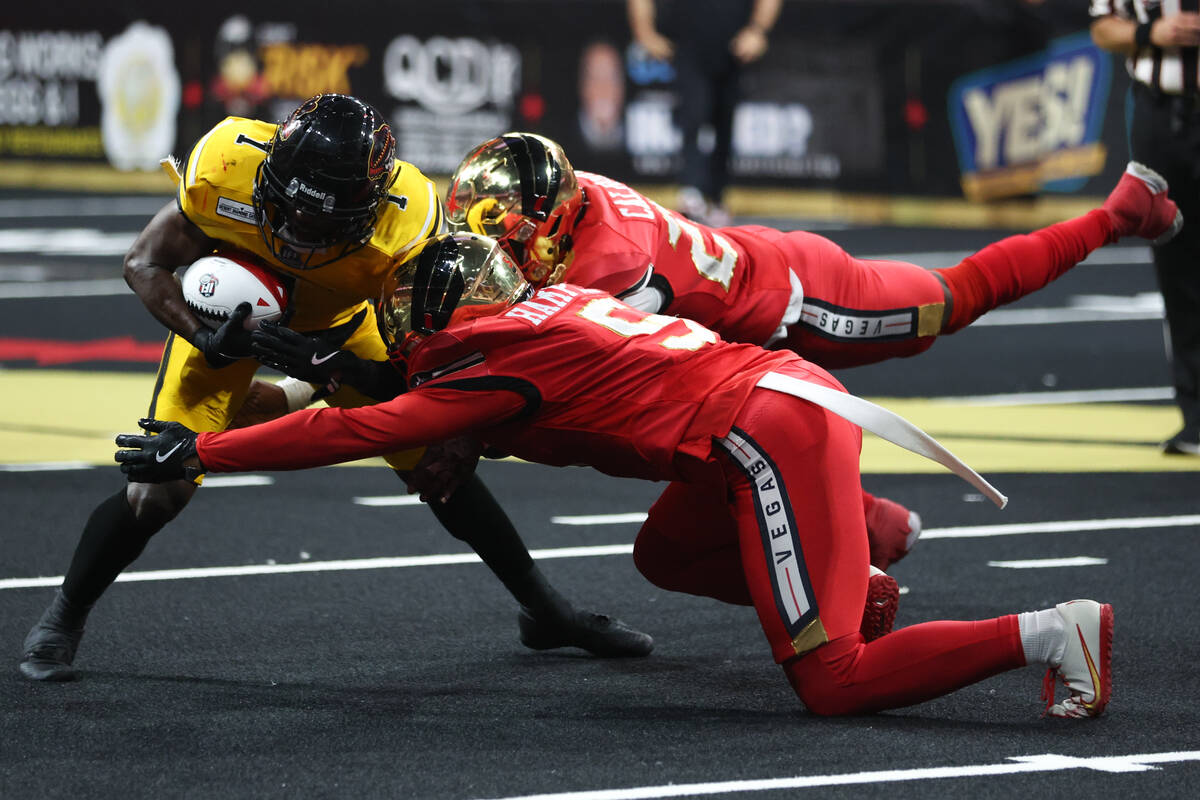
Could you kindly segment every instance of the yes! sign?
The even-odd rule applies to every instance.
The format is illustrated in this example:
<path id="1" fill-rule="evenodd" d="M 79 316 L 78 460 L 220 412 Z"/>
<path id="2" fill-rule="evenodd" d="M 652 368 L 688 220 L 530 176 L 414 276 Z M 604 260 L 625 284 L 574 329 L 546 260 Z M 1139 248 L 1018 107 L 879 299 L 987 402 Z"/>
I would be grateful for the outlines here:
<path id="1" fill-rule="evenodd" d="M 1087 33 L 1056 40 L 1045 50 L 1022 59 L 965 75 L 953 84 L 947 101 L 965 195 L 972 201 L 1031 193 L 1044 189 L 1070 191 L 1104 169 L 1105 149 L 1100 139 L 1111 79 L 1111 56 L 1093 45 Z"/>

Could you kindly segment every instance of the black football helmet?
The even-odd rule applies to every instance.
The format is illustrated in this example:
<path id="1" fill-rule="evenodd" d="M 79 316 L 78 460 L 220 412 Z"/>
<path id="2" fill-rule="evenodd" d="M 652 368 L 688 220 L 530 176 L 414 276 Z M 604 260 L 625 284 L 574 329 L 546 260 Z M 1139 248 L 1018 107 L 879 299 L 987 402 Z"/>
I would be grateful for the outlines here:
<path id="1" fill-rule="evenodd" d="M 385 283 L 381 294 L 377 316 L 380 332 L 394 360 L 410 352 L 414 341 L 455 324 L 498 313 L 531 296 L 532 289 L 511 257 L 491 238 L 465 233 L 438 235 L 418 245 Z"/>
<path id="2" fill-rule="evenodd" d="M 336 94 L 324 94 L 308 99 L 277 128 L 254 180 L 253 203 L 262 237 L 271 251 L 283 264 L 302 270 L 326 265 L 364 246 L 373 235 L 376 218 L 395 178 L 395 140 L 388 124 L 375 108 L 357 98 Z"/>

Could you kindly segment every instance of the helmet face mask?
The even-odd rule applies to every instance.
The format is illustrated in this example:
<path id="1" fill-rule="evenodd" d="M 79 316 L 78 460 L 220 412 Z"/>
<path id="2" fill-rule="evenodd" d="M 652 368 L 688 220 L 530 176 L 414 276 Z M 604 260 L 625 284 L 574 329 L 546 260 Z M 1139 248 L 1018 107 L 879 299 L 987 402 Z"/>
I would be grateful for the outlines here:
<path id="1" fill-rule="evenodd" d="M 561 147 L 550 139 L 529 133 L 509 133 L 483 143 L 464 159 L 452 177 L 446 200 L 447 217 L 454 228 L 496 238 L 508 250 L 535 288 L 558 281 L 565 267 L 564 261 L 572 246 L 571 232 L 583 204 L 583 195 L 573 170 Z"/>
<path id="2" fill-rule="evenodd" d="M 387 124 L 373 107 L 355 98 L 342 95 L 319 95 L 303 103 L 278 129 L 268 145 L 267 155 L 256 174 L 253 201 L 259 228 L 267 247 L 283 263 L 297 269 L 311 269 L 328 264 L 364 246 L 373 235 L 375 222 L 395 176 L 395 141 Z"/>
<path id="3" fill-rule="evenodd" d="M 394 271 L 382 289 L 377 316 L 380 332 L 394 361 L 407 356 L 419 340 L 438 331 L 476 318 L 497 314 L 528 297 L 532 289 L 513 260 L 495 240 L 471 234 L 456 233 L 437 236 L 419 245 Z"/>

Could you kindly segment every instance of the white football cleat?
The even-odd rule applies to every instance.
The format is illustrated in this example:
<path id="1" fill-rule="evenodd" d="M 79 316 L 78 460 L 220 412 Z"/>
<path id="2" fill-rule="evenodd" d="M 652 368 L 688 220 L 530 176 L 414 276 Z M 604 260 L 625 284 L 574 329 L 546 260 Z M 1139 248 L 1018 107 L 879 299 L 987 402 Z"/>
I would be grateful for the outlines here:
<path id="1" fill-rule="evenodd" d="M 1056 605 L 1056 609 L 1063 619 L 1066 637 L 1066 643 L 1061 663 L 1048 671 L 1043 684 L 1043 700 L 1047 702 L 1046 715 L 1065 718 L 1097 717 L 1103 712 L 1111 697 L 1111 657 L 1114 616 L 1112 606 L 1089 600 L 1074 600 Z M 1058 677 L 1071 693 L 1060 703 L 1053 703 Z"/>

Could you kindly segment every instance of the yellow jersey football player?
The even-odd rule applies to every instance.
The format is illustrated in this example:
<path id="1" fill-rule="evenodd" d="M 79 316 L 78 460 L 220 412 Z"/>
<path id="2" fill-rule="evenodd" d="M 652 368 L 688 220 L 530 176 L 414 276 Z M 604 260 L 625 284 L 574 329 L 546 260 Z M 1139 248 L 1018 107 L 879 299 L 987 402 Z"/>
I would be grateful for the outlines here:
<path id="1" fill-rule="evenodd" d="M 414 166 L 395 159 L 395 141 L 388 124 L 372 106 L 353 97 L 328 93 L 307 100 L 280 125 L 233 117 L 223 120 L 198 141 L 185 162 L 171 170 L 178 179 L 177 197 L 158 212 L 137 237 L 124 261 L 124 277 L 152 315 L 170 330 L 147 414 L 205 432 L 225 429 L 241 406 L 260 363 L 251 358 L 251 334 L 242 326 L 250 308 L 246 303 L 215 331 L 207 327 L 188 310 L 173 272 L 212 252 L 232 249 L 249 252 L 293 280 L 288 324 L 338 356 L 342 370 L 327 383 L 327 403 L 351 408 L 394 395 L 403 385 L 380 385 L 396 379 L 377 329 L 372 305 L 398 257 L 443 228 L 443 218 L 437 189 Z M 25 640 L 20 670 L 29 679 L 59 681 L 77 678 L 74 659 L 90 609 L 117 576 L 139 556 L 149 539 L 188 504 L 198 487 L 187 480 L 163 484 L 128 483 L 92 511 L 61 587 Z M 577 610 L 547 583 L 504 513 L 478 477 L 471 474 L 446 501 L 429 505 L 450 533 L 473 547 L 519 602 L 521 641 L 536 649 L 576 645 L 600 656 L 646 655 L 653 640 L 612 618 Z M 401 473 L 417 466 L 421 450 L 389 455 L 388 462 Z"/>

